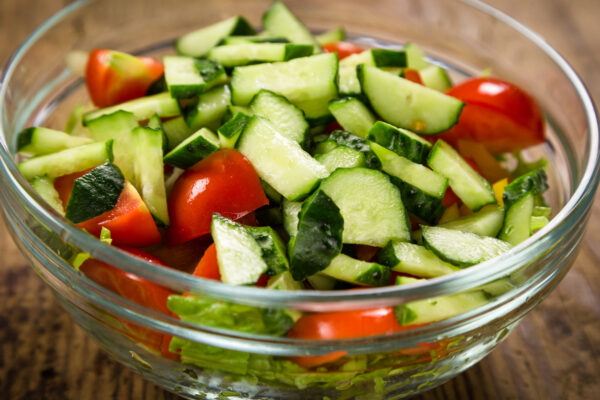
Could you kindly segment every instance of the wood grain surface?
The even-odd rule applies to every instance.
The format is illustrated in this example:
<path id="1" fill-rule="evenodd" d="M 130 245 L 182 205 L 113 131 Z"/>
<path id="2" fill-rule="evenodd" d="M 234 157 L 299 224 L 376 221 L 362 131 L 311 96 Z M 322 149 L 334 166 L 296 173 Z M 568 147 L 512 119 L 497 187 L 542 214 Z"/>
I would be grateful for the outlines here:
<path id="1" fill-rule="evenodd" d="M 483 361 L 444 385 L 416 398 L 420 399 L 600 399 L 600 245 L 600 203 L 596 202 L 587 231 L 574 266 L 561 284 L 543 303 L 528 315 L 512 335 Z M 69 399 L 153 399 L 160 400 L 177 398 L 111 360 L 70 319 L 41 280 L 27 264 L 4 227 L 0 223 L 0 399 Z M 574 67 L 583 79 L 593 96 L 600 97 L 600 0 L 490 0 L 491 4 L 512 15 L 544 36 Z M 65 0 L 0 0 L 0 61 L 4 62 L 17 45 L 40 23 L 69 2 Z"/>

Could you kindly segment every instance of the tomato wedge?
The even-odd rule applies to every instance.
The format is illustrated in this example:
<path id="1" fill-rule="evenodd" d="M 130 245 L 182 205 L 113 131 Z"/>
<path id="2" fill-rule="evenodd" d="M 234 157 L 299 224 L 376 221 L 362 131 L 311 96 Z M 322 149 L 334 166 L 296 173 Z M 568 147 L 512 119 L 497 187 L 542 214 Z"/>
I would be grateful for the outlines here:
<path id="1" fill-rule="evenodd" d="M 312 314 L 306 314 L 299 319 L 288 333 L 288 337 L 297 339 L 322 340 L 356 338 L 390 334 L 410 328 L 399 325 L 391 306 L 371 309 L 333 312 Z M 290 357 L 290 359 L 305 368 L 312 368 L 338 359 L 344 356 L 346 352 L 340 351 L 321 356 L 302 356 Z"/>
<path id="2" fill-rule="evenodd" d="M 161 63 L 150 57 L 136 57 L 129 54 L 107 49 L 96 49 L 90 53 L 86 67 L 85 75 L 86 85 L 91 98 L 94 104 L 99 107 L 105 107 L 144 96 L 149 86 L 164 73 L 164 67 Z"/>
<path id="3" fill-rule="evenodd" d="M 458 124 L 439 136 L 455 147 L 460 139 L 469 140 L 484 144 L 488 150 L 494 154 L 506 152 L 513 152 L 523 148 L 544 142 L 544 120 L 541 110 L 533 97 L 514 84 L 496 78 L 480 77 L 467 80 L 448 90 L 447 94 L 457 98 L 465 102 Z"/>
<path id="4" fill-rule="evenodd" d="M 353 54 L 361 53 L 364 49 L 364 48 L 353 43 L 340 41 L 341 42 L 336 42 L 328 43 L 322 46 L 323 50 L 328 53 L 337 52 L 339 60 L 341 60 Z"/>
<path id="5" fill-rule="evenodd" d="M 217 258 L 216 245 L 213 243 L 208 247 L 195 269 L 192 275 L 199 277 L 212 280 L 216 280 L 220 281 L 221 277 Z"/>
<path id="6" fill-rule="evenodd" d="M 213 213 L 217 212 L 227 218 L 236 220 L 267 204 L 268 200 L 264 193 L 257 174 L 249 160 L 242 154 L 236 150 L 222 149 L 210 155 L 184 172 L 175 183 L 168 200 L 169 214 L 171 225 L 167 232 L 167 239 L 171 245 L 181 243 L 209 233 Z"/>
<path id="7" fill-rule="evenodd" d="M 106 228 L 111 232 L 111 236 L 114 245 L 141 247 L 149 246 L 160 242 L 162 238 L 151 214 L 138 192 L 130 183 L 126 182 L 117 203 L 113 209 L 89 220 L 76 224 L 99 238 L 102 227 Z M 56 178 L 54 184 L 65 207 L 68 202 L 72 188 L 76 179 L 89 171 L 84 171 Z"/>

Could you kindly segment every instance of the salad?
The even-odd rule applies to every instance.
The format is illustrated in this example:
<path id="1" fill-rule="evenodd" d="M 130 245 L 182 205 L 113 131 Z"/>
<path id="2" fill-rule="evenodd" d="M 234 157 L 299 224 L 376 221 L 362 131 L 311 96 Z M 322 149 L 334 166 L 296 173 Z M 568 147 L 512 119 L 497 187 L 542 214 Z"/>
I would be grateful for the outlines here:
<path id="1" fill-rule="evenodd" d="M 101 48 L 69 58 L 71 69 L 82 71 L 93 108 L 77 107 L 63 131 L 33 126 L 19 133 L 15 148 L 23 157 L 18 168 L 44 200 L 67 219 L 101 240 L 147 261 L 232 285 L 254 285 L 270 290 L 333 290 L 408 284 L 456 272 L 501 255 L 545 225 L 551 212 L 542 195 L 548 187 L 544 159 L 528 164 L 520 155 L 520 150 L 544 142 L 544 120 L 537 103 L 523 89 L 501 79 L 481 76 L 453 85 L 445 68 L 429 61 L 413 42 L 399 49 L 365 48 L 346 41 L 341 27 L 314 37 L 283 3 L 276 2 L 264 13 L 262 33 L 238 15 L 184 35 L 175 42 L 176 55 L 165 55 L 161 61 Z M 475 290 L 376 309 L 319 313 L 261 309 L 179 293 L 120 270 L 84 253 L 75 253 L 70 261 L 82 274 L 131 301 L 191 323 L 257 334 L 316 340 L 354 338 L 389 334 L 448 318 L 478 307 L 514 286 L 507 277 Z M 129 337 L 164 356 L 187 363 L 246 376 L 261 375 L 256 365 L 270 365 L 272 375 L 260 377 L 301 386 L 319 381 L 319 371 L 361 361 L 366 367 L 381 360 L 361 359 L 337 352 L 322 356 L 300 356 L 284 359 L 226 350 L 174 338 L 123 321 L 123 330 Z M 451 351 L 451 343 L 442 341 L 395 354 L 412 362 L 423 362 Z M 302 384 L 294 374 L 302 371 Z"/>

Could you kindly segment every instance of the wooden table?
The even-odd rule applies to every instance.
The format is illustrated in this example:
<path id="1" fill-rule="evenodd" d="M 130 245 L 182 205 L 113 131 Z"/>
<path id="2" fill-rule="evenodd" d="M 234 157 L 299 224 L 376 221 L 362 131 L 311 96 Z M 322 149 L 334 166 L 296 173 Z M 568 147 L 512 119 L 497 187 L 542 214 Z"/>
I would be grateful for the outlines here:
<path id="1" fill-rule="evenodd" d="M 600 399 L 600 227 L 600 203 L 596 202 L 576 263 L 559 287 L 538 307 L 528 315 L 512 335 L 483 361 L 444 385 L 423 395 L 419 399 Z M 28 265 L 15 246 L 5 228 L 0 225 L 0 252 L 2 259 L 0 273 L 0 399 L 24 399 L 176 399 L 173 395 L 148 382 L 111 360 L 70 319 L 41 280 Z M 531 0 L 527 1 L 491 0 L 491 4 L 509 13 L 541 34 L 570 61 L 586 83 L 591 94 L 600 95 L 600 0 Z M 66 4 L 68 0 L 1 0 L 0 5 L 0 58 L 2 62 L 33 29 L 51 14 Z"/>

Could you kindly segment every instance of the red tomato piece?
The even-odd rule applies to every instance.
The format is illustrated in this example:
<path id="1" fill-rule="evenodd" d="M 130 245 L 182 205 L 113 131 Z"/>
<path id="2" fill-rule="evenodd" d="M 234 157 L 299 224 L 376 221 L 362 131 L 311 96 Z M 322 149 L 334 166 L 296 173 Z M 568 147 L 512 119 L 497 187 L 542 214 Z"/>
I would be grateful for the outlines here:
<path id="1" fill-rule="evenodd" d="M 265 288 L 267 285 L 269 280 L 269 276 L 265 275 L 267 274 L 262 274 L 254 284 L 254 286 L 259 287 Z"/>
<path id="2" fill-rule="evenodd" d="M 423 85 L 423 82 L 420 75 L 419 71 L 415 69 L 408 68 L 404 70 L 404 77 L 405 79 L 418 84 Z"/>
<path id="3" fill-rule="evenodd" d="M 442 200 L 442 205 L 448 208 L 449 207 L 456 203 L 460 203 L 460 200 L 456 194 L 454 193 L 450 187 L 448 187 Z"/>
<path id="4" fill-rule="evenodd" d="M 100 215 L 76 225 L 86 230 L 91 234 L 99 237 L 103 226 L 111 232 L 111 236 L 114 245 L 142 247 L 149 246 L 160 242 L 162 238 L 151 214 L 138 192 L 132 185 L 126 182 L 123 190 L 114 208 Z M 75 180 L 89 171 L 85 171 L 56 178 L 54 184 L 65 207 L 68 202 Z"/>
<path id="5" fill-rule="evenodd" d="M 207 279 L 220 281 L 221 279 L 217 256 L 216 245 L 213 243 L 208 247 L 203 256 L 194 270 L 193 275 L 199 277 Z"/>
<path id="6" fill-rule="evenodd" d="M 481 77 L 470 79 L 459 84 L 448 90 L 447 94 L 457 98 L 465 102 L 458 124 L 439 136 L 456 147 L 458 139 L 470 140 L 484 144 L 490 152 L 495 154 L 514 151 L 544 142 L 544 120 L 542 112 L 533 97 L 516 85 L 494 78 Z"/>
<path id="7" fill-rule="evenodd" d="M 175 183 L 168 200 L 169 214 L 171 225 L 167 232 L 167 238 L 170 244 L 182 243 L 209 233 L 213 213 L 219 213 L 224 217 L 236 220 L 267 204 L 268 200 L 264 193 L 257 174 L 249 160 L 242 154 L 236 150 L 222 149 L 210 155 L 184 172 Z"/>
<path id="8" fill-rule="evenodd" d="M 340 41 L 338 42 L 328 43 L 322 46 L 324 51 L 328 53 L 337 52 L 339 60 L 341 60 L 353 54 L 361 53 L 364 49 L 364 48 L 353 43 Z"/>
<path id="9" fill-rule="evenodd" d="M 343 311 L 323 313 L 307 314 L 301 317 L 287 334 L 288 337 L 297 339 L 322 340 L 357 338 L 390 334 L 407 329 L 399 324 L 396 318 L 392 307 L 381 307 L 372 309 Z M 322 356 L 304 356 L 290 357 L 291 360 L 304 367 L 310 368 L 334 361 L 344 356 L 346 352 L 335 352 Z"/>
<path id="10" fill-rule="evenodd" d="M 90 53 L 86 67 L 85 78 L 89 94 L 94 104 L 99 107 L 105 107 L 144 96 L 150 84 L 160 77 L 164 71 L 163 64 L 149 57 L 137 57 L 121 52 L 104 49 L 96 49 Z"/>

